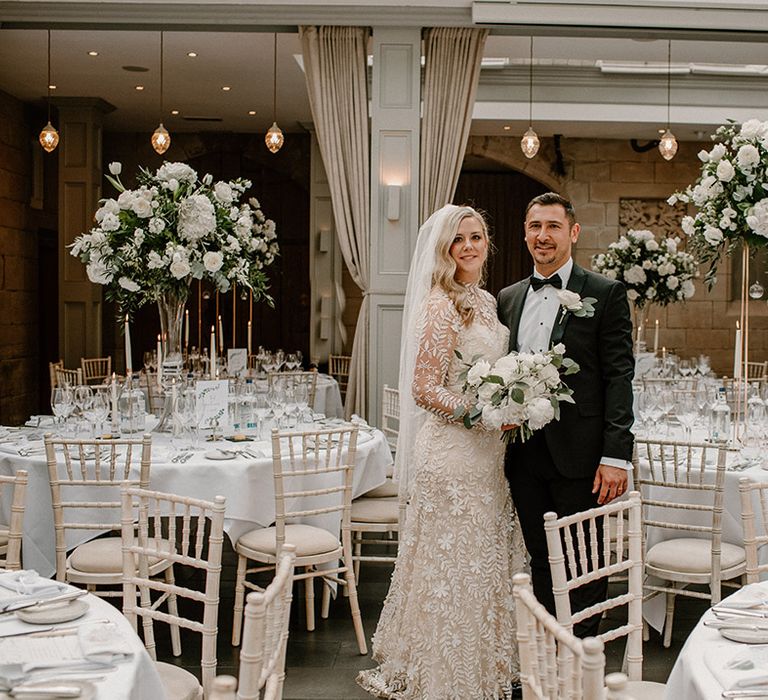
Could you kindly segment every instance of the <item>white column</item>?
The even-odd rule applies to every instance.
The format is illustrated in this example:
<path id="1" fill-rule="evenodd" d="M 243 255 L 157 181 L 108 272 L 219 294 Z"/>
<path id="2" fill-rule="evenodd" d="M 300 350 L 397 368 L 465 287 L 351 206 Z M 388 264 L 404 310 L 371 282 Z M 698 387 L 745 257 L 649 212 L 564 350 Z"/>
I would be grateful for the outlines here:
<path id="1" fill-rule="evenodd" d="M 373 68 L 371 98 L 371 252 L 369 354 L 369 393 L 368 416 L 371 423 L 378 424 L 380 417 L 381 387 L 384 383 L 397 387 L 403 298 L 411 256 L 419 228 L 418 215 L 421 74 L 421 28 L 373 27 Z"/>

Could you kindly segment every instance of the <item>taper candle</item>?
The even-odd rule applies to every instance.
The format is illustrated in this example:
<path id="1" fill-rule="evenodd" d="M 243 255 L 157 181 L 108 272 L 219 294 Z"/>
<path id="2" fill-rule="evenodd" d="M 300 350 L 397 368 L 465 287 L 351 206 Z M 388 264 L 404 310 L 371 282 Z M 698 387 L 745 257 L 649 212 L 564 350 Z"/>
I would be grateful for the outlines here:
<path id="1" fill-rule="evenodd" d="M 116 374 L 114 371 L 111 378 L 111 410 L 112 414 L 111 421 L 112 425 L 115 429 L 119 426 L 118 405 Z"/>
<path id="2" fill-rule="evenodd" d="M 657 319 L 655 320 L 654 341 L 654 354 L 658 354 L 659 340 L 659 320 Z"/>
<path id="3" fill-rule="evenodd" d="M 189 317 L 189 311 L 187 308 L 185 311 L 185 346 L 188 351 L 189 348 L 189 336 L 190 332 Z"/>
<path id="4" fill-rule="evenodd" d="M 157 383 L 158 387 L 162 387 L 162 369 L 163 357 L 162 342 L 161 335 L 158 333 L 157 338 L 156 354 L 157 356 Z"/>
<path id="5" fill-rule="evenodd" d="M 219 351 L 224 355 L 224 327 L 221 322 L 221 316 L 219 316 Z"/>
<path id="6" fill-rule="evenodd" d="M 252 323 L 249 319 L 247 326 L 247 330 L 248 334 L 247 337 L 247 347 L 249 359 L 250 362 L 250 356 L 252 353 Z"/>
<path id="7" fill-rule="evenodd" d="M 739 321 L 736 321 L 735 343 L 734 352 L 734 356 L 733 379 L 740 379 L 742 372 L 742 332 Z"/>
<path id="8" fill-rule="evenodd" d="M 215 326 L 211 325 L 210 350 L 210 376 L 212 380 L 215 377 L 216 369 L 216 339 Z"/>
<path id="9" fill-rule="evenodd" d="M 132 361 L 131 342 L 129 320 L 128 314 L 126 314 L 124 324 L 125 357 L 126 371 L 127 374 L 132 372 Z"/>

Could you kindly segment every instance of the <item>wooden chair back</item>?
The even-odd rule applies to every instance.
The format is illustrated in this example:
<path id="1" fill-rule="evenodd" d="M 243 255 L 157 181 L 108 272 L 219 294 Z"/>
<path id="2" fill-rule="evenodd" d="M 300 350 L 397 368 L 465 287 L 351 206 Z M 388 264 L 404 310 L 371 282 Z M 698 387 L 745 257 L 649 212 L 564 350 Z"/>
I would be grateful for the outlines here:
<path id="1" fill-rule="evenodd" d="M 768 482 L 756 482 L 743 475 L 739 480 L 739 488 L 741 503 L 741 513 L 744 536 L 744 546 L 746 553 L 746 573 L 747 583 L 757 583 L 761 578 L 760 573 L 768 571 L 768 563 L 759 563 L 758 552 L 760 548 L 768 543 Z M 757 512 L 760 516 L 761 527 L 758 535 L 756 521 L 756 511 L 754 505 L 755 498 L 759 504 Z"/>
<path id="2" fill-rule="evenodd" d="M 382 389 L 381 430 L 385 435 L 390 448 L 394 450 L 396 448 L 399 431 L 400 409 L 399 389 L 392 388 L 385 384 Z"/>
<path id="3" fill-rule="evenodd" d="M 84 383 L 82 370 L 81 368 L 71 369 L 58 368 L 54 371 L 56 372 L 56 385 L 59 386 L 71 386 L 70 387 L 82 385 Z"/>
<path id="4" fill-rule="evenodd" d="M 105 382 L 112 374 L 112 360 L 111 356 L 96 358 L 81 358 L 81 367 L 83 378 L 85 384 L 100 384 Z"/>
<path id="5" fill-rule="evenodd" d="M 204 695 L 208 695 L 216 674 L 216 650 L 224 516 L 226 498 L 217 495 L 212 502 L 153 491 L 124 484 L 121 490 L 123 570 L 123 613 L 136 630 L 137 620 L 141 618 L 145 645 L 151 656 L 155 658 L 154 620 L 174 624 L 202 635 L 201 663 Z M 180 565 L 203 571 L 205 575 L 204 591 L 150 578 L 150 562 L 159 558 L 168 559 Z M 171 594 L 203 605 L 202 621 L 176 614 L 162 612 L 152 607 L 150 593 Z M 176 550 L 170 554 L 164 545 L 170 542 Z"/>
<path id="6" fill-rule="evenodd" d="M 768 361 L 758 362 L 749 361 L 746 363 L 747 375 L 747 379 L 751 380 L 752 379 L 761 380 L 768 379 Z"/>
<path id="7" fill-rule="evenodd" d="M 157 415 L 164 409 L 165 394 L 162 387 L 157 383 L 157 373 L 153 372 L 142 372 L 139 376 L 139 387 L 144 391 L 147 398 L 147 412 Z"/>
<path id="8" fill-rule="evenodd" d="M 579 639 L 557 621 L 534 596 L 529 574 L 516 574 L 513 579 L 518 646 L 520 661 L 520 677 L 524 700 L 561 700 L 600 700 L 605 698 L 604 679 L 605 657 L 603 651 L 603 642 L 595 638 Z"/>
<path id="9" fill-rule="evenodd" d="M 282 382 L 284 386 L 288 386 L 298 384 L 303 384 L 307 386 L 308 405 L 311 409 L 315 403 L 318 373 L 315 371 L 288 371 L 284 372 L 272 372 L 268 373 L 268 386 L 270 389 L 274 386 L 276 382 Z"/>
<path id="10" fill-rule="evenodd" d="M 285 525 L 289 522 L 303 522 L 312 516 L 341 512 L 341 529 L 343 537 L 350 537 L 352 482 L 358 433 L 358 427 L 298 432 L 272 430 L 273 471 L 275 488 L 275 520 L 277 551 L 279 555 L 285 542 Z M 329 484 L 329 477 L 335 474 L 342 478 L 330 479 L 335 483 Z"/>
<path id="11" fill-rule="evenodd" d="M 0 531 L 7 537 L 7 541 L 0 545 L 0 567 L 9 570 L 21 570 L 21 553 L 24 517 L 26 498 L 26 490 L 28 482 L 28 471 L 19 469 L 14 476 L 0 475 L 0 504 L 10 501 L 10 516 L 7 520 L 7 528 L 0 525 Z M 2 493 L 10 491 L 10 500 Z"/>
<path id="12" fill-rule="evenodd" d="M 627 636 L 627 669 L 630 680 L 642 680 L 642 645 L 643 559 L 642 555 L 641 498 L 639 492 L 633 491 L 623 500 L 560 518 L 552 511 L 543 515 L 558 623 L 571 632 L 574 624 L 616 608 L 627 606 L 627 622 L 596 637 L 604 642 Z M 586 583 L 617 575 L 626 575 L 628 582 L 627 590 L 575 613 L 571 609 L 570 592 Z M 610 518 L 614 524 L 613 528 L 607 526 Z"/>
<path id="13" fill-rule="evenodd" d="M 285 544 L 274 579 L 263 592 L 251 592 L 246 600 L 243 640 L 240 659 L 238 700 L 277 700 L 281 698 L 285 673 L 285 657 L 288 636 L 295 554 L 295 546 Z"/>
<path id="14" fill-rule="evenodd" d="M 50 386 L 51 390 L 58 385 L 57 374 L 57 370 L 64 370 L 64 362 L 61 358 L 58 362 L 49 362 L 49 372 Z"/>
<path id="15" fill-rule="evenodd" d="M 331 354 L 329 357 L 329 374 L 338 382 L 341 396 L 343 402 L 345 401 L 349 377 L 351 360 L 351 356 L 345 355 L 337 355 Z"/>
<path id="16" fill-rule="evenodd" d="M 713 594 L 712 603 L 719 602 L 721 571 L 722 519 L 726 461 L 726 447 L 722 444 L 635 439 L 634 480 L 641 492 L 643 507 L 643 540 L 647 541 L 649 531 L 654 528 L 677 532 L 677 537 L 685 537 L 687 533 L 697 533 L 711 543 L 711 568 L 708 577 Z M 685 522 L 683 515 L 697 514 L 695 523 Z"/>
<path id="17" fill-rule="evenodd" d="M 151 436 L 147 434 L 140 439 L 125 439 L 105 441 L 56 438 L 46 433 L 44 440 L 53 507 L 56 548 L 56 579 L 66 581 L 67 532 L 72 531 L 90 531 L 94 532 L 109 531 L 119 532 L 121 528 L 119 489 L 126 482 L 148 489 L 151 458 Z"/>

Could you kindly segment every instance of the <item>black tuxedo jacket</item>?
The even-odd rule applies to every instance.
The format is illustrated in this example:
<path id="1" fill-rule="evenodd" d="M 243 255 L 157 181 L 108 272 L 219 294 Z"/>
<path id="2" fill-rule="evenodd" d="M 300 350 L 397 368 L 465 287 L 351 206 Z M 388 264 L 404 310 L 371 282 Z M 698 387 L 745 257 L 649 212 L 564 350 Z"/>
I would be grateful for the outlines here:
<path id="1" fill-rule="evenodd" d="M 580 371 L 563 379 L 573 391 L 574 404 L 560 403 L 560 420 L 552 422 L 543 428 L 547 446 L 557 469 L 563 476 L 578 478 L 593 476 L 602 456 L 631 460 L 634 437 L 630 431 L 633 421 L 632 381 L 634 372 L 631 319 L 625 290 L 622 284 L 574 265 L 566 288 L 582 296 L 596 298 L 594 317 L 586 318 L 559 311 L 550 338 L 551 345 L 563 342 L 567 355 L 579 364 Z M 500 321 L 510 328 L 509 350 L 516 350 L 519 325 L 530 281 L 526 279 L 502 290 L 498 296 L 498 314 Z M 508 468 L 514 468 L 515 455 L 520 443 L 510 443 L 507 453 Z"/>

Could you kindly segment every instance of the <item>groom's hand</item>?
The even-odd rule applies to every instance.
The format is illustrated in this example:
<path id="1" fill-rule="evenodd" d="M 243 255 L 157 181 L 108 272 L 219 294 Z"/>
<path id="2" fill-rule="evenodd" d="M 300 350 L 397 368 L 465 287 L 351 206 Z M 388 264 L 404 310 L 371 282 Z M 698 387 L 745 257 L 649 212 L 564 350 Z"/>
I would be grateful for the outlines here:
<path id="1" fill-rule="evenodd" d="M 599 493 L 598 498 L 598 504 L 603 505 L 609 503 L 617 497 L 622 495 L 626 491 L 628 480 L 627 471 L 623 469 L 600 464 L 597 470 L 593 484 L 592 493 Z"/>

